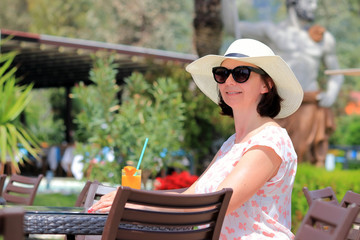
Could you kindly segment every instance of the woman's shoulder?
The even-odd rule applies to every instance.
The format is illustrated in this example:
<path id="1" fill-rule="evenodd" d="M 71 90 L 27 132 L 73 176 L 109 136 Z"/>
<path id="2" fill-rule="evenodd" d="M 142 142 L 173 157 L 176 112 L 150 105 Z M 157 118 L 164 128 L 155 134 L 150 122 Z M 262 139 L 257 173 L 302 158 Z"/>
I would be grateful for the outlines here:
<path id="1" fill-rule="evenodd" d="M 285 128 L 280 127 L 282 126 L 276 125 L 268 125 L 264 127 L 260 130 L 260 131 L 258 135 L 274 137 L 276 136 L 280 136 L 289 137 L 289 136 Z"/>
<path id="2" fill-rule="evenodd" d="M 291 140 L 286 130 L 286 129 L 276 125 L 268 125 L 270 126 L 266 126 L 259 131 L 251 140 L 251 142 L 255 145 L 276 146 L 281 148 L 280 145 L 291 145 Z"/>

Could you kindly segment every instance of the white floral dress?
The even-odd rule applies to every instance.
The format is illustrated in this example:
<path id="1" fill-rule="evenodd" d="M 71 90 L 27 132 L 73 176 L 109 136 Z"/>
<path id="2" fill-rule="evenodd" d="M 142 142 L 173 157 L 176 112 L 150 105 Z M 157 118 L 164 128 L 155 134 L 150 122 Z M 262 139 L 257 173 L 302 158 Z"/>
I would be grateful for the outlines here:
<path id="1" fill-rule="evenodd" d="M 235 144 L 235 133 L 224 143 L 219 151 L 216 161 L 198 181 L 195 188 L 195 193 L 207 193 L 216 191 L 218 186 L 233 169 L 236 164 L 240 161 L 243 154 L 254 146 L 266 146 L 271 148 L 282 158 L 282 163 L 276 175 L 262 187 L 259 191 L 240 207 L 225 217 L 221 232 L 220 239 L 225 240 L 248 240 L 252 239 L 256 240 L 265 239 L 293 239 L 294 235 L 291 231 L 291 194 L 297 167 L 297 157 L 291 141 L 285 129 L 275 126 L 267 126 L 258 133 L 250 138 L 247 142 Z"/>

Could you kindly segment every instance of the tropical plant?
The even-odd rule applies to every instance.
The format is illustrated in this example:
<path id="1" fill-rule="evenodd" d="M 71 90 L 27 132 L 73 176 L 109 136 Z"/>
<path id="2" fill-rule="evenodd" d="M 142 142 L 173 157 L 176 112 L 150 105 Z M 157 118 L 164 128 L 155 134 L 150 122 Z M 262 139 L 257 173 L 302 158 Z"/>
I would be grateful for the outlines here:
<path id="1" fill-rule="evenodd" d="M 7 161 L 10 160 L 16 172 L 20 171 L 18 164 L 23 164 L 23 159 L 27 160 L 28 156 L 21 150 L 24 149 L 31 155 L 37 159 L 41 150 L 35 137 L 27 130 L 22 125 L 18 118 L 30 101 L 31 97 L 30 92 L 33 86 L 32 85 L 24 86 L 17 86 L 15 77 L 16 67 L 11 68 L 10 66 L 16 55 L 15 51 L 3 54 L 0 53 L 0 97 L 1 101 L 0 106 L 0 157 L 2 165 L 1 172 L 2 174 L 4 171 L 4 167 Z"/>
<path id="2" fill-rule="evenodd" d="M 168 78 L 159 78 L 152 83 L 147 82 L 145 77 L 142 74 L 136 73 L 125 80 L 124 88 L 121 107 L 115 123 L 118 135 L 113 139 L 123 155 L 124 159 L 137 162 L 139 157 L 144 140 L 148 137 L 149 141 L 144 158 L 141 166 L 155 174 L 162 168 L 166 168 L 173 164 L 173 158 L 170 153 L 179 150 L 183 144 L 184 136 L 185 106 L 178 84 L 174 79 Z"/>
<path id="3" fill-rule="evenodd" d="M 116 148 L 113 141 L 114 127 L 114 119 L 117 113 L 116 111 L 119 107 L 119 101 L 116 97 L 120 87 L 116 84 L 116 76 L 117 72 L 115 63 L 112 55 L 108 59 L 99 57 L 94 59 L 94 65 L 90 72 L 90 78 L 95 84 L 88 86 L 81 83 L 73 89 L 73 96 L 81 108 L 81 110 L 75 117 L 74 121 L 77 126 L 75 133 L 76 149 L 76 153 L 83 157 L 85 176 L 90 179 L 96 179 L 99 181 L 109 181 L 115 183 L 119 183 L 120 179 L 120 166 L 117 159 L 108 160 L 107 154 L 103 154 L 104 150 L 110 148 L 111 153 Z"/>
<path id="4" fill-rule="evenodd" d="M 81 103 L 83 110 L 76 117 L 75 121 L 78 127 L 76 134 L 76 148 L 78 153 L 84 156 L 85 169 L 91 169 L 89 178 L 102 178 L 106 181 L 113 182 L 120 176 L 120 171 L 116 168 L 130 163 L 137 164 L 145 139 L 150 138 L 141 166 L 142 170 L 147 170 L 147 174 L 155 174 L 161 169 L 173 164 L 174 158 L 171 153 L 179 150 L 183 144 L 184 136 L 185 106 L 178 83 L 172 78 L 158 78 L 151 82 L 140 73 L 136 73 L 125 79 L 125 83 L 122 87 L 122 101 L 120 106 L 117 94 L 120 89 L 115 80 L 116 70 L 112 59 L 97 59 L 93 68 L 90 73 L 91 80 L 96 84 L 89 86 L 80 85 L 75 88 L 73 96 Z M 114 151 L 115 158 L 110 161 L 106 160 L 102 150 L 107 147 Z M 100 167 L 103 171 L 97 171 Z"/>

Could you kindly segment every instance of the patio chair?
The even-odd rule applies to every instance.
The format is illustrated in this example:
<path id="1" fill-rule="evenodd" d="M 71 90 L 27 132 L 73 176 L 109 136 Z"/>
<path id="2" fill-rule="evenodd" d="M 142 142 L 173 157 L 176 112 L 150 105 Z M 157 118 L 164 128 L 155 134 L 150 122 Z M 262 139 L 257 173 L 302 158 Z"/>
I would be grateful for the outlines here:
<path id="1" fill-rule="evenodd" d="M 41 174 L 36 177 L 21 176 L 21 175 L 14 174 L 12 175 L 11 175 L 8 183 L 3 193 L 3 198 L 6 200 L 6 204 L 10 203 L 15 204 L 28 205 L 32 205 L 34 200 L 43 175 Z"/>
<path id="2" fill-rule="evenodd" d="M 356 204 L 357 207 L 360 208 L 360 194 L 351 191 L 347 191 L 340 204 L 340 206 L 346 208 L 350 205 L 352 204 Z M 354 220 L 352 228 L 350 230 L 349 234 L 347 238 L 349 240 L 360 240 L 360 218 L 359 214 L 355 220 Z"/>
<path id="3" fill-rule="evenodd" d="M 74 206 L 76 207 L 80 207 L 84 206 L 89 190 L 90 187 L 92 183 L 98 183 L 98 181 L 96 181 L 96 180 L 92 182 L 93 181 L 87 180 L 83 188 L 79 194 L 77 198 L 76 202 Z"/>
<path id="4" fill-rule="evenodd" d="M 338 205 L 339 203 L 335 194 L 332 188 L 331 187 L 327 187 L 322 189 L 312 190 L 310 191 L 307 187 L 303 187 L 303 192 L 305 196 L 309 206 L 311 206 L 312 202 L 319 199 L 323 201 L 325 201 L 335 205 Z"/>
<path id="5" fill-rule="evenodd" d="M 0 198 L 2 195 L 3 191 L 5 182 L 7 175 L 5 174 L 1 174 L 0 177 Z"/>
<path id="6" fill-rule="evenodd" d="M 86 196 L 80 197 L 81 193 L 80 194 L 78 198 L 77 203 L 78 205 L 78 202 L 83 202 L 82 207 L 83 205 L 84 209 L 88 209 L 104 195 L 112 191 L 116 190 L 116 187 L 108 186 L 102 184 L 95 180 L 94 182 L 89 181 L 87 182 L 82 191 L 83 193 L 86 186 L 88 186 L 88 190 L 86 194 Z M 74 237 L 77 240 L 100 240 L 102 236 L 98 235 L 78 235 Z M 79 199 L 82 198 L 82 200 Z"/>
<path id="7" fill-rule="evenodd" d="M 187 190 L 188 188 L 187 187 L 185 188 L 172 189 L 164 190 L 156 190 L 154 191 L 167 192 L 172 192 L 181 193 Z"/>
<path id="8" fill-rule="evenodd" d="M 93 181 L 87 180 L 84 186 L 78 196 L 76 202 L 74 206 L 77 207 L 84 207 L 86 200 L 87 197 L 89 192 L 90 187 L 92 183 L 97 184 L 98 184 L 98 181 Z M 74 237 L 76 238 L 74 239 L 79 240 L 85 240 L 86 238 L 86 236 L 84 235 L 78 235 Z M 64 239 L 67 240 L 68 238 L 66 235 Z"/>
<path id="9" fill-rule="evenodd" d="M 116 190 L 116 187 L 109 186 L 105 185 L 102 184 L 97 181 L 95 181 L 90 185 L 89 190 L 84 204 L 84 208 L 86 209 L 90 207 L 95 203 L 104 195 L 108 193 Z"/>
<path id="10" fill-rule="evenodd" d="M 21 240 L 25 239 L 24 232 L 23 233 L 24 214 L 24 210 L 20 207 L 10 207 L 8 208 L 0 209 L 0 235 L 2 235 L 4 240 Z"/>
<path id="11" fill-rule="evenodd" d="M 348 235 L 353 222 L 359 212 L 359 208 L 357 208 L 354 203 L 347 208 L 325 202 L 320 200 L 316 200 L 312 202 L 312 203 L 306 215 L 299 228 L 295 237 L 295 240 L 337 240 L 346 239 Z"/>
<path id="12" fill-rule="evenodd" d="M 0 177 L 0 205 L 5 205 L 6 203 L 6 201 L 2 196 L 3 191 L 5 182 L 7 175 L 5 174 L 1 174 Z"/>
<path id="13" fill-rule="evenodd" d="M 88 208 L 91 206 L 96 202 L 104 195 L 108 193 L 116 190 L 116 187 L 111 186 L 107 186 L 102 184 L 95 180 L 95 181 L 89 184 L 89 188 L 88 193 L 84 202 L 84 205 L 82 205 L 86 208 Z M 179 188 L 181 189 L 163 190 L 155 190 L 158 192 L 175 192 L 180 193 L 184 192 L 187 188 Z"/>
<path id="14" fill-rule="evenodd" d="M 141 239 L 153 240 L 164 239 L 181 240 L 185 239 L 189 240 L 194 239 L 219 239 L 219 237 L 224 218 L 232 193 L 232 189 L 223 189 L 217 192 L 205 194 L 172 194 L 156 191 L 137 190 L 126 187 L 119 187 L 104 228 L 102 240 Z"/>
<path id="15" fill-rule="evenodd" d="M 360 194 L 354 192 L 349 190 L 349 191 L 346 192 L 343 198 L 340 203 L 340 206 L 347 208 L 350 204 L 355 203 L 357 207 L 360 207 Z"/>

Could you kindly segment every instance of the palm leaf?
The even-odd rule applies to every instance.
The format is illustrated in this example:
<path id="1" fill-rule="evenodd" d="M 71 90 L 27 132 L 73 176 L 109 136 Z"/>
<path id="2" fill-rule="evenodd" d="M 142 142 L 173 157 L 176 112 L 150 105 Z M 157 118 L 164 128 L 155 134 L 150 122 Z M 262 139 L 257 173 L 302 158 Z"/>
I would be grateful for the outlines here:
<path id="1" fill-rule="evenodd" d="M 11 147 L 9 146 L 8 145 L 7 152 L 13 167 L 15 167 L 16 172 L 20 172 L 20 168 L 19 170 L 17 159 L 15 158 L 15 154 L 13 152 Z"/>
<path id="2" fill-rule="evenodd" d="M 23 128 L 18 126 L 17 129 L 18 133 L 17 137 L 20 144 L 22 144 L 23 148 L 27 150 L 33 157 L 39 160 L 41 160 L 40 159 L 39 155 L 42 151 L 39 145 L 36 141 L 36 139 L 32 136 Z"/>
<path id="3" fill-rule="evenodd" d="M 10 121 L 11 121 L 18 117 L 21 112 L 23 111 L 30 101 L 31 99 L 31 95 L 29 94 L 32 89 L 32 85 L 29 85 L 16 99 L 16 100 L 9 108 L 5 114 L 5 116 L 4 118 L 9 120 Z M 11 90 L 8 91 L 10 92 L 14 91 L 15 86 L 15 82 L 13 81 L 11 81 L 6 84 L 10 84 L 9 88 L 13 89 Z"/>
<path id="4" fill-rule="evenodd" d="M 7 130 L 5 126 L 0 125 L 0 148 L 1 154 L 0 156 L 3 163 L 3 159 L 7 160 L 6 159 L 6 155 L 7 157 L 6 151 L 7 147 L 6 149 L 7 143 Z"/>
<path id="5" fill-rule="evenodd" d="M 8 135 L 7 138 L 8 140 L 6 144 L 7 153 L 6 154 L 8 155 L 12 162 L 18 162 L 22 164 L 23 163 L 22 154 L 22 153 L 20 149 L 19 144 L 22 144 L 24 149 L 29 150 L 34 154 L 35 158 L 37 155 L 36 151 L 34 151 L 29 143 L 25 139 L 19 131 L 19 126 L 16 126 L 12 124 L 6 124 L 7 131 Z"/>
<path id="6" fill-rule="evenodd" d="M 9 52 L 11 53 L 4 54 L 0 54 L 0 64 L 1 62 L 5 62 L 0 68 L 0 84 L 2 84 L 16 72 L 16 67 L 13 67 L 13 68 L 9 70 L 9 68 L 14 59 L 16 54 L 13 52 Z"/>
<path id="7" fill-rule="evenodd" d="M 1 162 L 4 163 L 9 159 L 11 160 L 13 166 L 18 173 L 20 170 L 18 164 L 22 164 L 24 160 L 28 160 L 28 156 L 22 156 L 20 144 L 30 154 L 39 160 L 39 153 L 41 152 L 41 148 L 39 147 L 38 140 L 25 130 L 20 124 L 13 122 L 18 117 L 32 99 L 30 93 L 33 87 L 33 84 L 26 86 L 20 86 L 16 85 L 16 81 L 15 74 L 16 68 L 9 69 L 13 60 L 16 55 L 17 54 L 13 52 L 8 54 L 0 54 L 0 63 L 3 63 L 0 69 L 0 145 L 0 152 Z"/>

